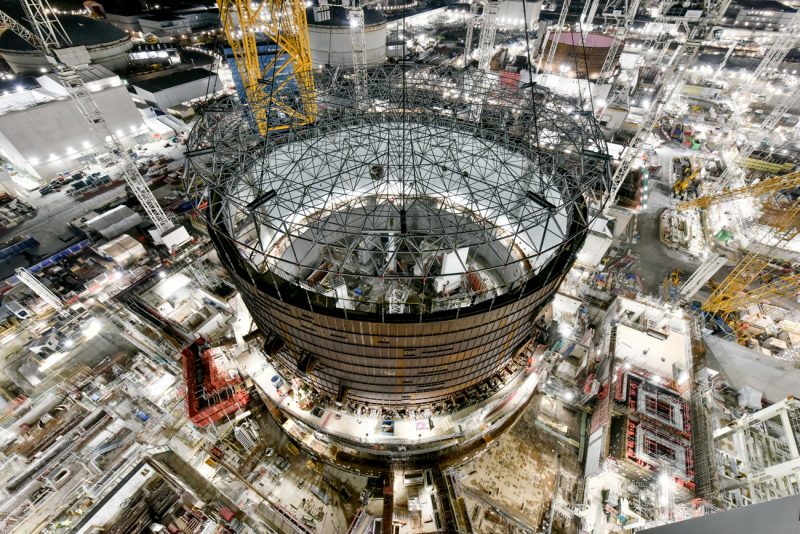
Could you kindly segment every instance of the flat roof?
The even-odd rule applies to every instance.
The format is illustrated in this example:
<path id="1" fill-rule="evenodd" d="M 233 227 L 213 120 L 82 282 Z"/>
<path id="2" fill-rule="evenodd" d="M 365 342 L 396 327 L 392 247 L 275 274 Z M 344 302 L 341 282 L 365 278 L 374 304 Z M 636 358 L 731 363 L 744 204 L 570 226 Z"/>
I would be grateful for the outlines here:
<path id="1" fill-rule="evenodd" d="M 796 12 L 796 9 L 788 6 L 776 0 L 738 0 L 736 3 L 743 8 L 753 10 L 759 10 L 781 12 L 792 13 Z"/>
<path id="2" fill-rule="evenodd" d="M 185 20 L 185 18 L 181 15 L 176 14 L 172 13 L 165 13 L 156 13 L 144 15 L 139 17 L 139 20 L 162 21 Z"/>
<path id="3" fill-rule="evenodd" d="M 208 78 L 216 75 L 208 69 L 202 68 L 191 69 L 178 71 L 166 75 L 138 81 L 130 81 L 132 85 L 150 93 L 154 93 L 195 81 Z"/>
<path id="4" fill-rule="evenodd" d="M 727 341 L 715 336 L 705 336 L 703 340 L 706 348 L 707 366 L 720 372 L 733 388 L 748 386 L 760 390 L 767 399 L 773 402 L 777 402 L 790 394 L 800 394 L 800 369 L 795 368 L 791 362 L 781 361 L 739 344 L 733 341 Z"/>

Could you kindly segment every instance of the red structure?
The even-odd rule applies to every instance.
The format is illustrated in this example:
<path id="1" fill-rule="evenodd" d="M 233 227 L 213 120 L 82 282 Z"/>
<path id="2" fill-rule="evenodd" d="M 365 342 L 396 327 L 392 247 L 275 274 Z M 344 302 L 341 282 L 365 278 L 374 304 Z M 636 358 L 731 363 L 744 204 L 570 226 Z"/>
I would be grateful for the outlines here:
<path id="1" fill-rule="evenodd" d="M 184 376 L 186 387 L 186 402 L 188 415 L 192 423 L 200 427 L 206 426 L 247 406 L 249 399 L 249 395 L 243 385 L 241 375 L 227 376 L 217 368 L 212 350 L 208 348 L 204 338 L 200 338 L 181 351 Z"/>

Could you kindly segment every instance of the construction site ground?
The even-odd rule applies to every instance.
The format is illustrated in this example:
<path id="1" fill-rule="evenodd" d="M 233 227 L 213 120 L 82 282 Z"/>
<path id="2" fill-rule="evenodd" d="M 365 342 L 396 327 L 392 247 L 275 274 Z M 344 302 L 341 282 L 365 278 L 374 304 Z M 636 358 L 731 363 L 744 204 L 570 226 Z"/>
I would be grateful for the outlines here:
<path id="1" fill-rule="evenodd" d="M 517 424 L 482 455 L 459 469 L 462 474 L 460 482 L 466 498 L 468 514 L 476 533 L 511 532 L 540 525 L 549 516 L 553 497 L 556 493 L 568 502 L 575 496 L 578 481 L 582 473 L 576 445 L 580 441 L 581 413 L 565 408 L 561 402 L 542 394 L 537 394 Z M 552 532 L 564 534 L 578 532 L 570 519 L 556 514 Z"/>

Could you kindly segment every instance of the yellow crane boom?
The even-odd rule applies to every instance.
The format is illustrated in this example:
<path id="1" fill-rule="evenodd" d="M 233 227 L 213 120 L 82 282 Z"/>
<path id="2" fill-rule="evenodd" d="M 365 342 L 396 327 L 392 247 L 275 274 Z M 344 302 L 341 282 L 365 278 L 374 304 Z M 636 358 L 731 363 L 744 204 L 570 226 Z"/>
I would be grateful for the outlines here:
<path id="1" fill-rule="evenodd" d="M 217 0 L 222 25 L 233 53 L 237 66 L 254 119 L 262 136 L 270 132 L 308 124 L 316 121 L 317 109 L 306 13 L 305 0 Z M 267 64 L 262 67 L 259 57 L 259 33 L 268 39 L 278 48 Z"/>
<path id="2" fill-rule="evenodd" d="M 792 297 L 800 293 L 800 273 L 793 271 L 786 272 L 778 271 L 767 255 L 749 251 L 742 259 L 720 285 L 712 293 L 701 308 L 710 312 L 727 314 L 736 312 L 751 304 L 765 302 L 776 296 L 785 296 Z M 790 241 L 800 233 L 800 201 L 795 201 L 786 209 L 781 211 L 774 237 L 774 242 L 769 249 L 774 249 Z"/>
<path id="3" fill-rule="evenodd" d="M 795 172 L 787 174 L 772 177 L 751 185 L 697 198 L 692 200 L 681 202 L 675 208 L 680 211 L 699 208 L 705 209 L 712 205 L 733 200 L 775 192 L 800 186 L 800 172 Z"/>

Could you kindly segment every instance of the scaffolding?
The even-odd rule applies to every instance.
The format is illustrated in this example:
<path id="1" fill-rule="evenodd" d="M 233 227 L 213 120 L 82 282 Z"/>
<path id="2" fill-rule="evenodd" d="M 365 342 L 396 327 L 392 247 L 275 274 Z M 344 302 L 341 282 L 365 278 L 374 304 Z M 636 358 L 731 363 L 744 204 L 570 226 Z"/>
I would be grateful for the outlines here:
<path id="1" fill-rule="evenodd" d="M 249 401 L 249 393 L 244 387 L 241 375 L 228 376 L 216 366 L 213 354 L 206 345 L 205 339 L 199 338 L 181 352 L 183 370 L 186 387 L 186 402 L 188 416 L 192 423 L 201 428 L 213 424 L 246 407 Z"/>
<path id="2" fill-rule="evenodd" d="M 725 508 L 747 505 L 783 497 L 800 494 L 800 475 L 797 470 L 800 465 L 800 443 L 797 436 L 800 431 L 800 401 L 790 397 L 754 413 L 747 414 L 714 432 L 714 440 L 716 447 L 716 466 L 721 482 L 721 499 Z"/>
<path id="3" fill-rule="evenodd" d="M 481 30 L 479 38 L 478 57 L 478 68 L 485 71 L 489 70 L 492 53 L 494 49 L 497 27 L 497 13 L 499 12 L 500 0 L 486 0 L 483 12 Z"/>

